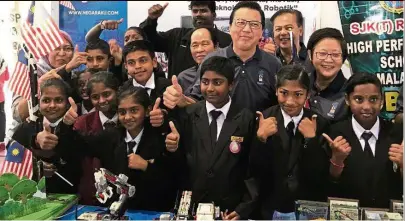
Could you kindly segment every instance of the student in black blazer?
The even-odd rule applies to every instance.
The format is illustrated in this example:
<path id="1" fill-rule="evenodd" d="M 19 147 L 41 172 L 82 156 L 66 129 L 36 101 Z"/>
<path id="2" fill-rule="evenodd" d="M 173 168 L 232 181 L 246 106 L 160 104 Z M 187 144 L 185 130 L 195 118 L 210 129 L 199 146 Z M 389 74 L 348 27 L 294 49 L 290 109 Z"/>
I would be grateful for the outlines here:
<path id="1" fill-rule="evenodd" d="M 353 115 L 350 119 L 338 123 L 332 127 L 329 134 L 324 134 L 330 145 L 332 156 L 330 160 L 330 174 L 334 180 L 333 186 L 330 191 L 331 196 L 347 198 L 358 199 L 361 207 L 368 207 L 389 208 L 389 199 L 396 199 L 402 200 L 402 194 L 403 180 L 402 176 L 403 170 L 403 159 L 402 128 L 395 128 L 401 131 L 393 133 L 393 124 L 378 117 L 383 106 L 383 100 L 381 83 L 375 75 L 364 73 L 358 73 L 351 76 L 348 82 L 346 90 L 346 103 L 350 108 Z"/>
<path id="2" fill-rule="evenodd" d="M 171 153 L 167 151 L 165 147 L 164 138 L 158 129 L 151 126 L 148 118 L 151 107 L 149 96 L 144 88 L 130 86 L 121 88 L 118 97 L 118 114 L 119 122 L 123 127 L 116 130 L 104 131 L 94 136 L 82 136 L 72 130 L 71 126 L 65 125 L 61 126 L 61 133 L 72 138 L 74 143 L 67 144 L 63 147 L 68 148 L 72 145 L 79 145 L 82 151 L 95 157 L 99 158 L 103 167 L 116 174 L 124 174 L 129 177 L 128 182 L 136 187 L 136 191 L 134 197 L 129 199 L 128 206 L 130 208 L 139 210 L 162 211 L 169 211 L 174 207 L 178 184 L 177 174 L 179 162 L 179 153 Z"/>
<path id="3" fill-rule="evenodd" d="M 132 78 L 124 83 L 123 87 L 126 87 L 130 85 L 141 87 L 146 89 L 152 103 L 156 103 L 162 108 L 157 111 L 153 109 L 150 114 L 150 118 L 152 126 L 159 127 L 163 125 L 165 117 L 167 117 L 165 107 L 160 101 L 166 88 L 171 85 L 171 81 L 169 79 L 160 77 L 154 73 L 154 68 L 156 68 L 158 63 L 157 62 L 154 51 L 153 46 L 149 41 L 145 40 L 135 40 L 125 45 L 123 52 L 123 56 L 125 67 Z M 158 98 L 160 98 L 158 102 Z"/>
<path id="4" fill-rule="evenodd" d="M 206 100 L 188 106 L 184 109 L 179 109 L 177 123 L 179 134 L 173 131 L 166 137 L 166 145 L 169 150 L 175 152 L 183 152 L 186 158 L 187 170 L 184 175 L 187 179 L 184 188 L 192 191 L 192 204 L 196 210 L 198 203 L 209 203 L 214 202 L 223 212 L 223 219 L 247 219 L 252 209 L 251 200 L 253 195 L 247 189 L 254 186 L 248 176 L 248 169 L 250 146 L 254 129 L 254 115 L 247 109 L 236 106 L 228 95 L 233 86 L 234 67 L 229 59 L 221 57 L 212 57 L 202 65 L 201 90 Z"/>
<path id="5" fill-rule="evenodd" d="M 44 162 L 44 166 L 46 179 L 46 193 L 68 193 L 73 194 L 77 193 L 77 188 L 80 176 L 80 167 L 76 162 L 81 159 L 75 146 L 71 146 L 69 150 L 60 148 L 61 144 L 70 137 L 58 137 L 54 134 L 59 130 L 63 117 L 69 106 L 68 99 L 69 87 L 62 79 L 52 78 L 43 82 L 40 87 L 41 93 L 39 108 L 42 116 L 38 119 L 43 122 L 40 132 L 36 131 L 36 123 L 32 121 L 22 123 L 17 129 L 12 138 L 16 141 L 32 151 L 33 155 Z M 56 171 L 70 181 L 74 186 L 72 187 L 58 176 L 53 173 Z M 69 102 L 74 106 L 76 106 L 72 98 L 69 98 Z"/>
<path id="6" fill-rule="evenodd" d="M 328 127 L 327 121 L 310 110 L 303 107 L 308 98 L 310 81 L 308 75 L 300 65 L 286 65 L 281 68 L 277 75 L 277 94 L 279 105 L 273 106 L 262 112 L 256 112 L 259 116 L 259 126 L 257 132 L 257 138 L 252 147 L 251 170 L 260 186 L 259 201 L 262 219 L 282 219 L 284 215 L 294 217 L 295 205 L 295 200 L 311 200 L 326 201 L 324 186 L 328 177 L 328 159 L 326 151 L 322 146 L 321 135 Z"/>

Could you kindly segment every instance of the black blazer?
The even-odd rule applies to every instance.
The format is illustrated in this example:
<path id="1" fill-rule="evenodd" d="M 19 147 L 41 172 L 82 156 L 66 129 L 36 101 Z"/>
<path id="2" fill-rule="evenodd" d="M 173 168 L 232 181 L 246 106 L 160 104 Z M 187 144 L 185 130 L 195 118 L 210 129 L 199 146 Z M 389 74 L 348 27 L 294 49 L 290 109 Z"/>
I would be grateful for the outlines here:
<path id="1" fill-rule="evenodd" d="M 329 161 L 326 150 L 322 146 L 322 133 L 326 131 L 328 127 L 328 123 L 325 119 L 318 115 L 316 137 L 311 139 L 305 139 L 297 127 L 293 141 L 293 146 L 290 153 L 288 153 L 289 139 L 287 132 L 284 126 L 284 120 L 279 104 L 269 108 L 263 112 L 264 118 L 275 117 L 277 121 L 278 132 L 274 135 L 268 138 L 266 143 L 261 142 L 256 138 L 252 146 L 251 172 L 259 182 L 260 190 L 259 197 L 262 219 L 272 219 L 273 211 L 276 210 L 280 212 L 293 212 L 295 208 L 294 200 L 309 200 L 326 201 L 326 196 L 324 187 L 327 182 Z M 311 118 L 314 112 L 308 109 L 304 109 L 302 120 L 306 117 Z"/>
<path id="2" fill-rule="evenodd" d="M 127 145 L 125 141 L 126 132 L 125 128 L 119 128 L 115 130 L 103 131 L 97 135 L 84 137 L 75 133 L 72 129 L 73 136 L 81 136 L 75 140 L 82 143 L 81 147 L 86 154 L 96 157 L 100 160 L 103 167 L 117 175 L 124 174 L 128 177 L 128 182 L 136 187 L 136 191 L 134 197 L 130 198 L 127 205 L 131 209 L 157 211 L 169 211 L 174 207 L 178 186 L 179 154 L 167 152 L 165 146 L 165 139 L 156 128 L 151 127 L 147 120 L 145 120 L 144 131 L 137 149 L 136 153 L 146 160 L 154 159 L 154 162 L 149 164 L 146 171 L 136 170 L 128 168 L 128 160 Z M 64 126 L 63 130 L 67 129 Z"/>
<path id="3" fill-rule="evenodd" d="M 42 150 L 39 145 L 37 145 L 35 141 L 37 133 L 34 121 L 29 123 L 25 122 L 18 126 L 12 138 L 21 144 L 26 148 L 31 150 L 34 156 L 48 163 L 53 163 L 57 167 L 57 171 L 74 185 L 73 187 L 68 184 L 58 176 L 54 175 L 51 177 L 46 177 L 46 193 L 65 193 L 76 194 L 81 174 L 81 169 L 78 163 L 81 159 L 82 156 L 76 147 L 77 146 L 70 146 L 69 149 L 60 147 L 70 138 L 63 136 L 58 136 L 58 144 L 54 150 Z M 55 134 L 58 133 L 60 124 L 64 124 L 61 122 L 56 128 Z M 38 120 L 42 122 L 43 118 L 41 116 Z M 44 130 L 41 126 L 40 131 Z"/>
<path id="4" fill-rule="evenodd" d="M 390 122 L 385 121 L 380 117 L 380 129 L 376 146 L 376 152 L 374 162 L 367 162 L 361 145 L 352 127 L 352 118 L 331 126 L 330 138 L 334 139 L 338 136 L 343 136 L 350 144 L 351 148 L 351 152 L 344 162 L 345 166 L 339 179 L 333 183 L 333 187 L 330 191 L 330 195 L 344 198 L 359 199 L 361 207 L 368 207 L 389 208 L 389 199 L 395 199 L 402 200 L 402 193 L 403 181 L 399 171 L 394 172 L 393 167 L 393 162 L 389 160 L 388 153 L 391 144 L 402 144 L 402 128 L 395 127 L 400 133 L 395 132 L 394 125 Z M 374 175 L 372 183 L 368 182 L 365 176 L 370 172 Z M 372 170 L 367 168 L 372 165 Z"/>
<path id="5" fill-rule="evenodd" d="M 232 101 L 230 108 L 223 125 L 217 142 L 215 147 L 211 146 L 210 139 L 209 124 L 205 101 L 201 101 L 183 109 L 179 109 L 177 121 L 178 128 L 180 135 L 180 147 L 186 157 L 187 171 L 184 171 L 186 180 L 183 182 L 188 184 L 183 187 L 192 191 L 192 201 L 195 208 L 201 203 L 206 203 L 215 202 L 222 210 L 237 211 L 240 216 L 246 219 L 251 211 L 251 206 L 249 202 L 251 195 L 247 190 L 245 183 L 249 183 L 248 176 L 248 169 L 250 146 L 254 129 L 254 115 L 247 109 L 238 108 Z M 230 150 L 231 136 L 242 137 L 243 141 L 239 152 L 233 154 Z M 248 200 L 243 200 L 244 194 Z"/>

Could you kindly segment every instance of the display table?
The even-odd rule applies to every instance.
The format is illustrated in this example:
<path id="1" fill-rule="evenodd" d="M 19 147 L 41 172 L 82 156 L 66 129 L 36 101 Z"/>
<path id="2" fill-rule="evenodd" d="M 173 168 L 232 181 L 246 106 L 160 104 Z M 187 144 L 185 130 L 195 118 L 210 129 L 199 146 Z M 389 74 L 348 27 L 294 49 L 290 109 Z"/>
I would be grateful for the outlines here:
<path id="1" fill-rule="evenodd" d="M 59 217 L 56 217 L 60 220 L 75 220 L 82 214 L 86 212 L 100 212 L 107 211 L 107 208 L 94 206 L 76 205 L 73 206 L 73 207 L 68 210 L 65 214 Z M 136 210 L 126 210 L 128 211 L 124 214 L 128 216 L 130 220 L 152 220 L 156 218 L 159 218 L 162 213 L 163 215 L 163 212 L 144 211 Z M 76 207 L 77 209 L 77 215 L 76 212 Z"/>

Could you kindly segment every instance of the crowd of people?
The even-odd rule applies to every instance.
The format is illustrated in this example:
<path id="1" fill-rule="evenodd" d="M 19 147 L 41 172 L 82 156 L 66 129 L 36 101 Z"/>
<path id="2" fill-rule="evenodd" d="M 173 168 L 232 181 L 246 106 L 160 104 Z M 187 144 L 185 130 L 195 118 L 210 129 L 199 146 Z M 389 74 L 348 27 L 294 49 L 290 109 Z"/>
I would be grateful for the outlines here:
<path id="1" fill-rule="evenodd" d="M 38 62 L 40 91 L 41 131 L 37 133 L 35 123 L 27 121 L 29 114 L 27 100 L 17 95 L 13 95 L 13 118 L 19 124 L 13 129 L 12 138 L 31 150 L 34 156 L 44 162 L 47 192 L 80 194 L 80 204 L 98 205 L 95 195 L 94 172 L 96 168 L 105 168 L 116 174 L 125 174 L 136 189 L 135 196 L 129 200 L 128 206 L 135 210 L 172 211 L 177 194 L 184 190 L 192 190 L 192 204 L 212 202 L 222 210 L 222 219 L 272 219 L 275 214 L 288 214 L 295 211 L 295 200 L 327 201 L 327 197 L 339 197 L 359 200 L 361 207 L 389 208 L 390 199 L 402 200 L 403 172 L 402 97 L 399 101 L 396 122 L 387 121 L 379 117 L 384 102 L 381 83 L 375 75 L 366 73 L 355 73 L 347 80 L 340 69 L 348 56 L 346 42 L 341 32 L 333 28 L 321 28 L 312 33 L 306 46 L 299 40 L 303 33 L 303 18 L 301 12 L 291 9 L 280 9 L 272 17 L 274 37 L 262 47 L 258 45 L 262 37 L 265 20 L 264 12 L 257 2 L 243 1 L 236 4 L 230 16 L 230 34 L 218 30 L 215 25 L 215 1 L 191 1 L 190 6 L 195 28 L 175 28 L 162 33 L 157 31 L 158 20 L 168 5 L 155 5 L 150 8 L 146 20 L 137 27 L 128 27 L 123 48 L 113 39 L 99 39 L 102 31 L 117 29 L 122 20 L 104 20 L 91 29 L 86 36 L 87 45 L 84 52 L 80 52 L 68 34 L 62 31 L 64 43 Z M 164 72 L 156 59 L 155 52 L 164 52 L 168 58 L 168 76 Z M 53 173 L 56 171 L 75 185 L 71 186 Z M 75 71 L 81 64 L 87 67 L 82 71 Z M 294 37 L 291 43 L 291 31 Z"/>

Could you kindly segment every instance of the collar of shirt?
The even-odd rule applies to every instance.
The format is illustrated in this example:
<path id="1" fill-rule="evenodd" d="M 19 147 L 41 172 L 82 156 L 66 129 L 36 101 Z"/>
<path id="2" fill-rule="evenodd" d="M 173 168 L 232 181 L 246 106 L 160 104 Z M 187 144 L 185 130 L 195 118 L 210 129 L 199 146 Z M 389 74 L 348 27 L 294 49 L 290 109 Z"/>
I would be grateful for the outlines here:
<path id="1" fill-rule="evenodd" d="M 353 115 L 352 117 L 352 126 L 354 131 L 356 135 L 359 140 L 364 138 L 361 137 L 362 135 L 365 131 L 370 132 L 374 135 L 373 136 L 377 141 L 378 139 L 378 138 L 380 126 L 379 118 L 377 116 L 377 119 L 375 123 L 371 129 L 369 130 L 364 129 L 357 121 L 354 117 Z"/>
<path id="2" fill-rule="evenodd" d="M 43 119 L 43 125 L 44 123 L 49 124 L 50 127 L 54 127 L 58 126 L 58 125 L 63 119 L 63 117 L 59 119 L 53 123 L 51 123 L 45 116 Z"/>
<path id="3" fill-rule="evenodd" d="M 138 87 L 147 88 L 148 93 L 150 96 L 150 91 L 154 89 L 155 89 L 155 79 L 154 74 L 153 72 L 151 76 L 148 80 L 145 85 L 145 86 L 142 85 L 138 83 L 135 79 L 134 77 L 133 80 L 133 86 Z"/>
<path id="4" fill-rule="evenodd" d="M 238 58 L 239 60 L 239 56 L 234 52 L 233 47 L 233 43 L 231 43 L 226 49 L 226 53 L 228 58 L 233 58 L 231 57 Z M 246 63 L 251 60 L 254 59 L 258 61 L 260 61 L 262 57 L 261 52 L 262 52 L 258 46 L 256 46 L 256 50 L 253 56 L 246 61 L 245 63 Z"/>
<path id="5" fill-rule="evenodd" d="M 332 96 L 338 93 L 342 90 L 344 86 L 346 81 L 347 81 L 343 74 L 341 70 L 339 70 L 339 71 L 334 79 L 324 90 L 320 91 L 317 86 L 316 83 L 316 71 L 314 70 L 315 71 L 311 74 L 312 80 L 312 89 L 320 96 L 326 98 L 330 96 Z"/>
<path id="6" fill-rule="evenodd" d="M 137 148 L 140 142 L 141 138 L 143 134 L 144 128 L 143 128 L 135 138 L 132 138 L 132 137 L 128 131 L 127 129 L 126 132 L 125 142 L 128 143 L 133 141 L 137 143 L 136 144 L 134 148 L 133 149 L 133 153 L 136 153 Z"/>
<path id="7" fill-rule="evenodd" d="M 299 115 L 293 117 L 289 116 L 280 106 L 282 114 L 284 121 L 284 127 L 287 128 L 287 126 L 291 121 L 292 120 L 293 120 L 295 128 L 294 129 L 294 133 L 295 133 L 298 127 L 298 123 L 299 123 L 303 116 L 303 108 L 301 111 Z"/>
<path id="8" fill-rule="evenodd" d="M 221 115 L 218 118 L 222 116 L 224 117 L 224 119 L 226 118 L 227 114 L 229 111 L 231 103 L 231 99 L 229 96 L 229 101 L 222 107 L 219 109 L 215 108 L 212 104 L 207 101 L 205 102 L 206 104 L 207 113 L 209 117 L 209 121 L 211 121 L 211 115 L 210 113 L 212 110 L 221 111 Z"/>
<path id="9" fill-rule="evenodd" d="M 82 115 L 96 111 L 95 110 L 94 106 L 90 111 L 87 111 L 87 110 L 83 104 L 83 102 L 81 105 Z"/>
<path id="10" fill-rule="evenodd" d="M 301 43 L 300 41 L 300 51 L 298 52 L 298 56 L 294 56 L 293 60 L 291 61 L 295 60 L 300 59 L 298 60 L 305 61 L 307 58 L 307 49 L 302 41 Z M 285 65 L 287 64 L 285 60 L 283 54 L 282 56 L 281 50 L 279 47 L 276 51 L 276 56 L 279 58 L 283 65 Z M 291 63 L 292 62 L 288 63 L 291 64 Z"/>
<path id="11" fill-rule="evenodd" d="M 118 121 L 118 116 L 117 112 L 113 117 L 114 118 L 110 119 L 104 115 L 100 110 L 99 112 L 100 120 L 102 125 L 104 125 L 105 122 L 110 121 L 114 121 L 112 122 L 117 123 Z M 103 127 L 104 129 L 104 126 Z"/>

